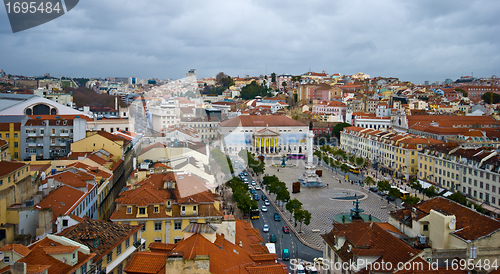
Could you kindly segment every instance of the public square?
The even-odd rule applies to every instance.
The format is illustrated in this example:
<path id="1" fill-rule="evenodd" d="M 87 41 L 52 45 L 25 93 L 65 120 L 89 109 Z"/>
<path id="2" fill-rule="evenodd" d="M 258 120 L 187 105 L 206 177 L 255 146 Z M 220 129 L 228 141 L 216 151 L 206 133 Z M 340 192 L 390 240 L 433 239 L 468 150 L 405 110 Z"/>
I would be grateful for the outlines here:
<path id="1" fill-rule="evenodd" d="M 325 167 L 316 167 L 323 171 L 322 179 L 323 183 L 323 187 L 313 188 L 301 187 L 300 193 L 292 193 L 292 183 L 297 181 L 299 177 L 305 170 L 306 160 L 293 160 L 286 162 L 296 164 L 295 167 L 279 168 L 271 165 L 281 163 L 281 160 L 275 159 L 267 159 L 265 173 L 269 175 L 276 175 L 281 181 L 285 182 L 290 192 L 291 199 L 296 198 L 303 204 L 303 208 L 309 211 L 312 215 L 310 226 L 302 225 L 302 229 L 301 238 L 310 245 L 319 249 L 323 249 L 323 241 L 320 235 L 329 232 L 332 228 L 333 218 L 336 214 L 348 212 L 354 207 L 352 200 L 346 200 L 338 199 L 344 192 L 346 196 L 363 193 L 364 197 L 359 199 L 360 203 L 360 208 L 364 209 L 364 214 L 370 214 L 383 222 L 387 222 L 390 211 L 396 209 L 394 203 L 388 203 L 386 199 L 368 190 L 368 187 L 362 187 L 357 184 L 352 184 L 347 182 L 343 173 L 339 172 L 339 174 Z M 283 206 L 283 211 L 285 216 L 290 220 L 290 214 Z M 299 230 L 301 224 L 297 224 L 296 230 Z M 275 194 L 270 196 L 274 198 Z"/>

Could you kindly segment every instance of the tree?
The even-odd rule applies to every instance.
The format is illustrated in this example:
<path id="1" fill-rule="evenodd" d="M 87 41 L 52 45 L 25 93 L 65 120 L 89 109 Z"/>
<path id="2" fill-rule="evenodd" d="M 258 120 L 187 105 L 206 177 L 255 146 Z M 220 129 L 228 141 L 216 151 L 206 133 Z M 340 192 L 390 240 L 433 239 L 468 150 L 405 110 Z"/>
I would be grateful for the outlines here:
<path id="1" fill-rule="evenodd" d="M 341 171 L 345 174 L 349 171 L 349 167 L 345 164 L 342 164 L 340 167 Z"/>
<path id="2" fill-rule="evenodd" d="M 411 179 L 409 184 L 410 188 L 421 191 L 423 187 L 422 186 L 418 180 L 419 179 L 413 178 Z"/>
<path id="3" fill-rule="evenodd" d="M 283 87 L 286 92 L 287 82 L 286 81 L 283 81 L 282 84 Z"/>
<path id="4" fill-rule="evenodd" d="M 286 187 L 286 184 L 283 183 L 284 187 L 280 187 L 280 188 L 277 192 L 277 194 L 276 199 L 281 202 L 281 206 L 283 206 L 283 204 L 289 201 L 291 197 L 290 198 L 290 193 Z"/>
<path id="5" fill-rule="evenodd" d="M 367 185 L 375 185 L 375 181 L 372 177 L 368 176 L 367 176 L 364 181 Z"/>
<path id="6" fill-rule="evenodd" d="M 423 192 L 427 197 L 431 198 L 435 196 L 437 196 L 437 192 L 436 194 L 437 188 L 435 186 L 431 186 L 423 190 Z"/>
<path id="7" fill-rule="evenodd" d="M 490 104 L 496 104 L 500 102 L 500 94 L 489 92 L 485 92 L 481 97 L 481 98 L 485 103 Z"/>
<path id="8" fill-rule="evenodd" d="M 386 180 L 382 180 L 377 183 L 377 187 L 378 191 L 385 192 L 383 191 L 388 191 L 392 188 L 391 187 L 390 183 Z"/>
<path id="9" fill-rule="evenodd" d="M 399 189 L 397 188 L 390 188 L 388 194 L 389 197 L 394 197 L 392 198 L 396 199 L 401 197 L 401 193 Z"/>
<path id="10" fill-rule="evenodd" d="M 304 210 L 300 208 L 300 209 L 295 210 L 294 213 L 294 217 L 295 221 L 299 221 L 301 224 L 305 217 L 305 213 Z"/>
<path id="11" fill-rule="evenodd" d="M 346 127 L 348 127 L 352 126 L 351 124 L 347 123 L 340 123 L 336 125 L 335 126 L 332 131 L 332 133 L 336 138 L 340 138 L 340 132 Z"/>
<path id="12" fill-rule="evenodd" d="M 257 96 L 267 96 L 269 91 L 267 87 L 264 85 L 258 85 L 256 81 L 253 81 L 249 84 L 248 84 L 241 89 L 240 94 L 241 98 L 246 100 L 253 99 Z"/>
<path id="13" fill-rule="evenodd" d="M 296 209 L 300 209 L 302 205 L 302 203 L 298 200 L 295 198 L 293 199 L 288 201 L 285 207 L 290 213 L 290 220 L 291 222 L 292 215 L 295 211 Z"/>
<path id="14" fill-rule="evenodd" d="M 311 214 L 309 211 L 305 210 L 304 223 L 307 227 L 310 224 L 312 215 Z"/>
<path id="15" fill-rule="evenodd" d="M 224 82 L 224 78 L 225 79 L 229 76 L 222 72 L 219 72 L 216 76 L 216 85 L 222 86 Z"/>
<path id="16" fill-rule="evenodd" d="M 219 148 L 215 148 L 211 150 L 210 154 L 211 156 L 216 162 L 219 166 L 222 172 L 227 175 L 235 173 L 230 160 Z"/>
<path id="17" fill-rule="evenodd" d="M 467 205 L 467 199 L 463 194 L 459 192 L 456 192 L 451 195 L 447 197 L 447 198 L 456 202 L 463 205 Z"/>
<path id="18" fill-rule="evenodd" d="M 402 200 L 405 204 L 412 205 L 417 204 L 420 200 L 421 199 L 415 196 L 410 195 L 406 195 L 406 196 L 402 198 Z"/>
<path id="19" fill-rule="evenodd" d="M 276 73 L 273 72 L 271 75 L 271 82 L 274 83 L 276 82 Z"/>

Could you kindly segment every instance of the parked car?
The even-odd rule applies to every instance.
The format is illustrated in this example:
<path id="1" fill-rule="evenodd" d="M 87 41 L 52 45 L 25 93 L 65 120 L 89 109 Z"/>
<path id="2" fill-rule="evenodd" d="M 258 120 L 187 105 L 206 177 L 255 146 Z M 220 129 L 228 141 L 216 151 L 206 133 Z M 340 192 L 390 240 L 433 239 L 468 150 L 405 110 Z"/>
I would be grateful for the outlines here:
<path id="1" fill-rule="evenodd" d="M 270 242 L 272 243 L 276 243 L 277 240 L 275 234 L 271 234 L 270 237 Z"/>
<path id="2" fill-rule="evenodd" d="M 286 233 L 290 233 L 288 226 L 284 225 L 286 226 L 283 226 L 283 232 Z"/>
<path id="3" fill-rule="evenodd" d="M 270 206 L 270 204 L 269 200 L 266 199 L 264 202 L 266 206 Z"/>
<path id="4" fill-rule="evenodd" d="M 263 232 L 269 232 L 269 225 L 265 224 L 263 227 Z"/>
<path id="5" fill-rule="evenodd" d="M 250 183 L 254 186 L 257 184 L 255 183 L 257 182 L 253 181 Z"/>
<path id="6" fill-rule="evenodd" d="M 394 197 L 390 196 L 386 196 L 386 199 L 390 201 L 394 201 L 396 199 Z"/>
<path id="7" fill-rule="evenodd" d="M 255 188 L 257 190 L 261 190 L 260 186 L 256 185 Z"/>
<path id="8" fill-rule="evenodd" d="M 254 200 L 258 201 L 259 199 L 259 195 L 255 194 L 254 195 Z"/>
<path id="9" fill-rule="evenodd" d="M 279 214 L 277 213 L 275 213 L 274 216 L 274 220 L 276 221 L 280 221 L 281 219 Z"/>
<path id="10" fill-rule="evenodd" d="M 268 211 L 266 206 L 262 206 L 261 208 L 262 212 L 267 212 Z"/>
<path id="11" fill-rule="evenodd" d="M 267 200 L 267 198 L 263 193 L 262 198 L 262 200 Z"/>
<path id="12" fill-rule="evenodd" d="M 372 192 L 376 192 L 374 193 L 378 192 L 377 187 L 371 187 L 368 189 Z"/>

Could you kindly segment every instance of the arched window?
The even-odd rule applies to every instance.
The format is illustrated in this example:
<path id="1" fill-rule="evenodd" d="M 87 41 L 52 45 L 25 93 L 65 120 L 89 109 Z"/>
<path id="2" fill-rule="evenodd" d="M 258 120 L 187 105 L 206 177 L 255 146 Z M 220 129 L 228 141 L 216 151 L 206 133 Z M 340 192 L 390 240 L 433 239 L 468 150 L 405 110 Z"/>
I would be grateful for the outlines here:
<path id="1" fill-rule="evenodd" d="M 42 104 L 38 104 L 33 107 L 33 115 L 49 115 L 50 113 L 50 107 L 49 107 L 46 105 Z"/>
<path id="2" fill-rule="evenodd" d="M 32 110 L 29 108 L 28 107 L 25 111 L 25 114 L 28 115 L 32 115 Z"/>
<path id="3" fill-rule="evenodd" d="M 56 115 L 57 114 L 57 110 L 54 108 L 53 107 L 50 111 L 51 116 L 52 115 Z"/>

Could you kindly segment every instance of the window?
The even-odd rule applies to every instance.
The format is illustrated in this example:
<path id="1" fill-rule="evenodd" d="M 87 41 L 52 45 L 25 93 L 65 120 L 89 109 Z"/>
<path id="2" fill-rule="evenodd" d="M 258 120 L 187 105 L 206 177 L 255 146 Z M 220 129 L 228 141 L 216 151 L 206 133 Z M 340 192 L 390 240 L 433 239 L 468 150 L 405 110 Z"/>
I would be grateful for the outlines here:
<path id="1" fill-rule="evenodd" d="M 68 225 L 68 219 L 67 221 L 66 219 L 62 221 L 62 225 L 63 227 L 67 227 Z"/>
<path id="2" fill-rule="evenodd" d="M 10 138 L 10 134 L 8 133 L 6 133 L 5 136 L 5 138 Z"/>
<path id="3" fill-rule="evenodd" d="M 424 224 L 423 227 L 423 231 L 428 231 L 428 224 Z"/>
<path id="4" fill-rule="evenodd" d="M 143 215 L 146 214 L 146 208 L 144 207 L 140 207 L 139 210 L 139 215 Z"/>
<path id="5" fill-rule="evenodd" d="M 174 239 L 174 243 L 177 243 L 183 239 L 180 237 L 175 237 Z"/>
<path id="6" fill-rule="evenodd" d="M 107 254 L 107 263 L 110 263 L 112 260 L 112 252 L 111 252 Z"/>
<path id="7" fill-rule="evenodd" d="M 162 223 L 160 222 L 155 222 L 154 225 L 154 230 L 157 231 L 161 231 L 162 229 Z"/>
<path id="8" fill-rule="evenodd" d="M 159 211 L 159 206 L 154 206 L 154 213 L 158 213 Z"/>
<path id="9" fill-rule="evenodd" d="M 18 138 L 18 133 L 14 133 L 14 138 Z"/>
<path id="10" fill-rule="evenodd" d="M 121 245 L 120 243 L 117 247 L 117 255 L 120 255 L 121 253 Z"/>
<path id="11" fill-rule="evenodd" d="M 126 212 L 127 214 L 131 214 L 132 212 L 132 207 L 131 206 L 127 206 Z"/>
<path id="12" fill-rule="evenodd" d="M 129 248 L 130 244 L 130 238 L 127 238 L 125 242 L 125 247 L 128 248 Z"/>
<path id="13" fill-rule="evenodd" d="M 161 243 L 162 241 L 162 239 L 160 238 L 154 238 L 154 242 Z"/>
<path id="14" fill-rule="evenodd" d="M 181 230 L 182 226 L 182 222 L 180 221 L 175 221 L 174 224 L 174 230 Z"/>
<path id="15" fill-rule="evenodd" d="M 85 263 L 81 266 L 81 270 L 80 273 L 86 273 L 87 271 L 87 263 Z"/>
<path id="16" fill-rule="evenodd" d="M 5 256 L 4 259 L 4 263 L 10 263 L 10 257 L 9 256 Z"/>
<path id="17" fill-rule="evenodd" d="M 146 223 L 144 222 L 139 222 L 139 225 L 143 225 L 141 229 L 142 232 L 146 231 Z"/>

